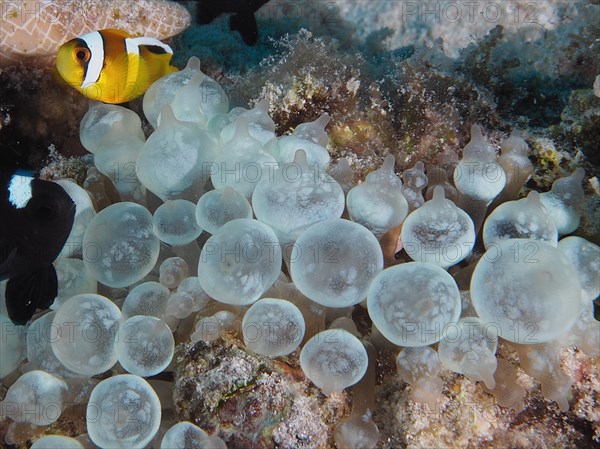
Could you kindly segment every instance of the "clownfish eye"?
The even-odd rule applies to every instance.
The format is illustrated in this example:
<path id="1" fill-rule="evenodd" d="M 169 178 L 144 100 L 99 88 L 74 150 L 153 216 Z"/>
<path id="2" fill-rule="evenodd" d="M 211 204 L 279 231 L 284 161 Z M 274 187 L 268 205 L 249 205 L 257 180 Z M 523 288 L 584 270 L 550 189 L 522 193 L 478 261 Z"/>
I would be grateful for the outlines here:
<path id="1" fill-rule="evenodd" d="M 74 54 L 75 59 L 77 62 L 84 63 L 89 61 L 90 57 L 90 53 L 89 49 L 85 48 L 76 48 Z"/>

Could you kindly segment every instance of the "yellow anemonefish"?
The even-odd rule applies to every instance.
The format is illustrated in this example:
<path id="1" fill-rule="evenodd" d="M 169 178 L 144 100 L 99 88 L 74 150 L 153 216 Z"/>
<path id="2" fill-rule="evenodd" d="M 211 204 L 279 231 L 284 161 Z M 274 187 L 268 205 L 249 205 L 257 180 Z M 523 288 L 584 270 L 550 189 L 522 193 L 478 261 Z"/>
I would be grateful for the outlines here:
<path id="1" fill-rule="evenodd" d="M 107 29 L 85 34 L 62 45 L 58 51 L 56 67 L 60 75 L 66 82 L 88 98 L 108 103 L 123 103 L 141 96 L 153 82 L 168 73 L 178 70 L 169 64 L 174 51 L 169 46 L 156 39 L 148 37 L 134 37 L 121 30 Z"/>

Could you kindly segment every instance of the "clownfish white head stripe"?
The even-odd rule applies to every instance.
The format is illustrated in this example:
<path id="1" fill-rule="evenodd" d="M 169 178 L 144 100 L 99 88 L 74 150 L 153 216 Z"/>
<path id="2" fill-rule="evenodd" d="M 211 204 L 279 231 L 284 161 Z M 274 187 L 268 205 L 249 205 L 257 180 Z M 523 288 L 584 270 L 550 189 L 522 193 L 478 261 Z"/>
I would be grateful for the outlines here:
<path id="1" fill-rule="evenodd" d="M 57 57 L 57 70 L 61 77 L 70 85 L 88 98 L 109 103 L 123 103 L 134 99 L 142 95 L 154 81 L 166 74 L 178 70 L 169 64 L 174 51 L 169 46 L 156 39 L 148 37 L 134 37 L 121 30 L 108 29 L 88 33 L 67 42 L 60 47 Z"/>
<path id="2" fill-rule="evenodd" d="M 85 74 L 85 77 L 80 88 L 84 89 L 97 82 L 100 76 L 104 63 L 104 40 L 101 34 L 97 31 L 82 35 L 79 39 L 83 41 L 87 47 L 90 53 L 90 57 Z"/>

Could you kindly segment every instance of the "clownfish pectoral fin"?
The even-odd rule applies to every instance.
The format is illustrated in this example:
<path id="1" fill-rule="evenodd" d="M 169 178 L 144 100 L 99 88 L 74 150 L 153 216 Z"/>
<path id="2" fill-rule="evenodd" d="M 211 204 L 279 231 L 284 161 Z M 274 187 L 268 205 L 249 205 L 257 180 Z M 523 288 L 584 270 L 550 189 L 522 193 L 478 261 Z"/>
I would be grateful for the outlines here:
<path id="1" fill-rule="evenodd" d="M 97 84 L 97 89 L 101 90 L 98 100 L 108 103 L 116 104 L 126 102 L 138 97 L 141 93 L 136 95 L 137 88 L 135 83 L 139 62 L 137 57 L 123 53 L 106 63 L 100 80 Z"/>
<path id="2" fill-rule="evenodd" d="M 62 86 L 68 86 L 72 88 L 78 89 L 79 85 L 75 84 L 71 84 L 71 83 L 64 79 L 56 67 L 52 67 L 48 69 L 55 83 Z"/>

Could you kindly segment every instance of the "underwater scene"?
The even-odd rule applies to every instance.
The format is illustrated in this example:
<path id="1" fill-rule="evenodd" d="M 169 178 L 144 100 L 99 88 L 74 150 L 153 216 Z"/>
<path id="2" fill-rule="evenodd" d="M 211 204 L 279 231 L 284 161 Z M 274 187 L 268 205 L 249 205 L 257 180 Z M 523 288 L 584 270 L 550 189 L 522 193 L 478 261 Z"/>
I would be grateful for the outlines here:
<path id="1" fill-rule="evenodd" d="M 600 448 L 600 0 L 0 0 L 0 447 L 11 449 L 469 449 Z"/>

